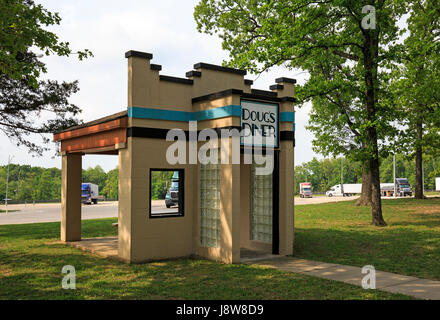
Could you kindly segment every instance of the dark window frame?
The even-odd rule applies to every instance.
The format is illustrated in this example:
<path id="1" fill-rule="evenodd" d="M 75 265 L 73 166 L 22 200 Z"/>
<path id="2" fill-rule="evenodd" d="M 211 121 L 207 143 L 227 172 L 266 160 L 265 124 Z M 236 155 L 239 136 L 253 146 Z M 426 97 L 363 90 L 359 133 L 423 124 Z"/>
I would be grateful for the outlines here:
<path id="1" fill-rule="evenodd" d="M 185 174 L 185 170 L 181 168 L 177 168 L 173 169 L 169 168 L 150 168 L 149 173 L 149 205 L 148 203 L 149 209 L 149 218 L 152 219 L 169 218 L 184 217 L 184 192 Z M 177 213 L 168 213 L 156 214 L 152 213 L 151 199 L 152 181 L 152 171 L 168 171 L 172 172 L 179 171 L 179 194 L 178 207 L 179 209 Z"/>

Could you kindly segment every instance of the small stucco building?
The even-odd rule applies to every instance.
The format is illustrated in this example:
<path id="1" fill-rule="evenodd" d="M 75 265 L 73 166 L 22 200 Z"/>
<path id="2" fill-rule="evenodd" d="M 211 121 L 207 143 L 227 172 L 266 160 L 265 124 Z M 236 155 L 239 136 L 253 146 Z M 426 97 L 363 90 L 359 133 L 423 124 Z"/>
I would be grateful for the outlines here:
<path id="1" fill-rule="evenodd" d="M 125 262 L 132 263 L 189 256 L 197 256 L 228 263 L 239 263 L 243 250 L 283 255 L 293 255 L 294 229 L 294 79 L 278 78 L 268 91 L 251 89 L 252 81 L 244 78 L 246 71 L 198 62 L 183 78 L 160 75 L 161 66 L 152 63 L 152 54 L 130 50 L 125 56 L 128 63 L 128 105 L 125 111 L 55 133 L 54 140 L 59 142 L 62 158 L 62 190 L 61 241 L 81 243 L 81 184 L 82 156 L 89 154 L 119 156 L 119 172 L 118 235 L 113 243 L 116 256 Z M 239 140 L 239 163 L 202 164 L 191 161 L 192 153 L 197 153 L 205 142 L 191 141 L 190 124 L 197 122 L 197 134 L 210 127 L 219 133 L 222 129 L 262 128 L 273 134 L 275 141 L 272 145 L 249 146 Z M 171 129 L 178 129 L 186 135 L 186 163 L 170 163 L 166 152 L 175 142 L 166 139 Z M 257 164 L 244 162 L 244 157 L 255 148 L 264 154 L 270 154 L 273 161 L 273 172 L 268 175 L 256 175 Z M 219 145 L 231 151 L 227 157 L 238 157 L 233 151 L 234 136 L 219 139 Z M 157 192 L 164 194 L 166 199 L 154 197 Z"/>

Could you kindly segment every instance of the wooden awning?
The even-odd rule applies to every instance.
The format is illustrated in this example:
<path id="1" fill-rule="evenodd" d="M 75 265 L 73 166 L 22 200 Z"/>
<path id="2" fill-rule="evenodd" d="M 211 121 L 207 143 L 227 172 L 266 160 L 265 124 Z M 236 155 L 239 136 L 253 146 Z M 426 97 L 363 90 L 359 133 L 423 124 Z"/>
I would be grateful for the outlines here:
<path id="1" fill-rule="evenodd" d="M 118 149 L 125 146 L 127 139 L 127 128 L 128 124 L 127 111 L 118 113 L 77 126 L 70 128 L 54 134 L 54 141 L 61 142 L 61 147 L 59 151 L 67 153 L 100 154 L 118 154 Z"/>

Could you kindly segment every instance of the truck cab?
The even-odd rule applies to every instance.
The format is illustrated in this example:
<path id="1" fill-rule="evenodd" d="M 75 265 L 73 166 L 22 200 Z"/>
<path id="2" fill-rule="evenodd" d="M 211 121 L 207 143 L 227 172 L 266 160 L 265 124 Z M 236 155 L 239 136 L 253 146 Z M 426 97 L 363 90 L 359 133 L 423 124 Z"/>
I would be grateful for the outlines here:
<path id="1" fill-rule="evenodd" d="M 326 192 L 326 196 L 330 197 L 337 196 L 341 196 L 343 195 L 341 189 L 341 185 L 336 185 L 332 187 L 331 188 L 331 189 Z"/>
<path id="2" fill-rule="evenodd" d="M 412 196 L 412 188 L 410 184 L 409 183 L 407 178 L 396 178 L 395 185 L 396 183 L 396 190 L 397 196 L 402 196 L 404 197 L 408 195 L 408 196 Z"/>
<path id="3" fill-rule="evenodd" d="M 179 203 L 179 172 L 175 171 L 173 174 L 170 188 L 166 194 L 165 201 L 166 207 L 169 208 L 172 206 L 177 206 Z"/>
<path id="4" fill-rule="evenodd" d="M 88 183 L 82 183 L 81 188 L 81 202 L 85 204 L 97 204 L 98 200 L 99 193 L 98 191 L 98 187 L 96 184 Z"/>
<path id="5" fill-rule="evenodd" d="M 312 187 L 310 182 L 303 182 L 305 183 L 300 183 L 300 197 L 303 198 L 312 198 L 313 194 L 312 191 Z"/>

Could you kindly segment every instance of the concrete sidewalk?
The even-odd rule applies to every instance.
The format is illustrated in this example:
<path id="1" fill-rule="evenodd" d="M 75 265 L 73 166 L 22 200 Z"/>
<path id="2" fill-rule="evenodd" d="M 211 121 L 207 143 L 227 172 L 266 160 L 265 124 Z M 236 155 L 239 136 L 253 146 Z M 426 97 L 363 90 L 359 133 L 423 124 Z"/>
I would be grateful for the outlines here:
<path id="1" fill-rule="evenodd" d="M 304 274 L 347 283 L 360 286 L 362 285 L 362 278 L 366 275 L 361 272 L 362 268 L 307 260 L 288 257 L 280 257 L 280 258 L 256 261 L 250 261 L 245 264 L 251 264 L 270 267 L 285 271 Z M 403 294 L 421 299 L 425 299 L 440 300 L 440 281 L 429 280 L 386 272 L 376 270 L 376 289 L 390 292 Z"/>

